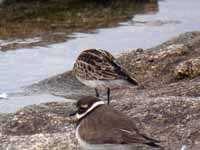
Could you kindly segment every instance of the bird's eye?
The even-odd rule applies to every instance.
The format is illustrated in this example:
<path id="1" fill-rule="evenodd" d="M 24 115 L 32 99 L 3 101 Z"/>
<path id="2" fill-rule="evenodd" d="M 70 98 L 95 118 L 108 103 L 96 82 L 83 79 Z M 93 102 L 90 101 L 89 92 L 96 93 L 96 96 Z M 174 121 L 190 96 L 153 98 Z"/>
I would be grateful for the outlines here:
<path id="1" fill-rule="evenodd" d="M 88 108 L 88 104 L 84 104 L 80 106 L 82 107 L 80 108 Z"/>

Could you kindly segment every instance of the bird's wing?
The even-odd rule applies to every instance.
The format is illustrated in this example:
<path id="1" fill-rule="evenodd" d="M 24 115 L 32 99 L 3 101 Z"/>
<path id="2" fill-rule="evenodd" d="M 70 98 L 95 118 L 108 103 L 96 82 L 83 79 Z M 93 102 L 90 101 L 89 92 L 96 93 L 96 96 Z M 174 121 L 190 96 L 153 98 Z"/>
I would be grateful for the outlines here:
<path id="1" fill-rule="evenodd" d="M 154 146 L 159 147 L 159 146 L 155 144 L 160 141 L 149 138 L 143 135 L 133 131 L 129 131 L 124 129 L 114 128 L 113 129 L 109 131 L 110 130 L 101 130 L 90 132 L 88 134 L 87 138 L 91 143 L 96 144 L 140 144 Z"/>
<path id="2" fill-rule="evenodd" d="M 116 71 L 115 63 L 113 63 L 115 59 L 111 54 L 103 50 L 89 49 L 90 50 L 86 50 L 80 54 L 74 66 L 75 71 L 78 68 L 82 73 L 80 74 L 85 74 L 83 73 L 87 72 L 87 77 L 88 75 L 91 80 L 97 79 L 100 80 L 112 80 L 120 78 L 117 76 L 119 76 Z M 118 69 L 120 67 L 119 65 Z"/>
<path id="3" fill-rule="evenodd" d="M 157 145 L 154 143 L 159 143 L 160 141 L 147 137 L 147 136 L 136 131 L 132 131 L 124 129 L 117 129 L 119 134 L 120 134 L 123 140 L 122 140 L 125 144 L 127 141 L 127 144 L 130 143 L 146 144 L 148 145 L 151 144 L 153 145 L 153 143 L 155 147 Z"/>
<path id="4" fill-rule="evenodd" d="M 101 80 L 108 79 L 124 79 L 128 77 L 128 74 L 126 72 L 117 61 L 111 54 L 106 51 L 102 50 L 100 50 L 102 53 L 103 54 L 101 58 L 102 60 L 102 61 L 99 65 L 101 69 L 99 71 L 100 75 L 101 73 L 101 78 L 100 78 Z"/>
<path id="5" fill-rule="evenodd" d="M 76 70 L 78 67 L 80 73 L 87 77 L 88 75 L 88 79 L 93 80 L 109 80 L 124 79 L 129 81 L 133 83 L 133 84 L 137 84 L 136 80 L 131 78 L 126 72 L 112 55 L 108 52 L 104 50 L 98 49 L 88 49 L 90 50 L 86 50 L 80 54 L 74 66 L 74 70 Z"/>
<path id="6" fill-rule="evenodd" d="M 102 76 L 101 80 L 108 79 L 121 79 L 126 80 L 133 85 L 138 85 L 138 83 L 136 79 L 129 76 L 129 75 L 121 66 L 118 62 L 109 52 L 103 50 L 99 50 L 103 53 L 105 61 L 105 64 L 100 65 L 103 67 L 101 69 L 102 73 L 101 71 Z"/>
<path id="7" fill-rule="evenodd" d="M 135 144 L 133 143 L 144 144 L 152 143 L 157 142 L 154 140 L 149 138 L 142 133 L 138 130 L 139 128 L 130 118 L 119 112 L 113 109 L 112 107 L 105 105 L 106 106 L 102 106 L 95 110 L 85 118 L 84 119 L 81 123 L 86 127 L 88 127 L 81 131 L 84 134 L 80 134 L 83 136 L 87 134 L 84 138 L 91 142 L 92 143 L 100 144 L 104 143 L 111 144 Z"/>

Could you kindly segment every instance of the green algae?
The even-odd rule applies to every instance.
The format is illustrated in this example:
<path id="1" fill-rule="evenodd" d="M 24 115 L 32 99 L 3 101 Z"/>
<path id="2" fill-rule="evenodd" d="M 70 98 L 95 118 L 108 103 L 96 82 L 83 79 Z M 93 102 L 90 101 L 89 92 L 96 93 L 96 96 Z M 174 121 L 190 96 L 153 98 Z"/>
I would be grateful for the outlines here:
<path id="1" fill-rule="evenodd" d="M 120 22 L 125 21 L 131 18 L 134 14 L 139 13 L 146 13 L 150 11 L 156 12 L 158 9 L 157 1 L 147 0 L 132 0 L 118 1 L 120 0 L 112 1 L 100 1 L 84 0 L 67 1 L 63 0 L 55 1 L 51 0 L 45 1 L 40 0 L 34 1 L 29 2 L 25 0 L 21 0 L 17 2 L 10 0 L 0 6 L 0 18 L 4 18 L 0 20 L 0 39 L 21 38 L 29 38 L 37 36 L 43 37 L 43 41 L 38 43 L 40 45 L 44 45 L 48 43 L 64 41 L 72 32 L 86 32 L 101 27 L 105 27 L 116 26 Z"/>

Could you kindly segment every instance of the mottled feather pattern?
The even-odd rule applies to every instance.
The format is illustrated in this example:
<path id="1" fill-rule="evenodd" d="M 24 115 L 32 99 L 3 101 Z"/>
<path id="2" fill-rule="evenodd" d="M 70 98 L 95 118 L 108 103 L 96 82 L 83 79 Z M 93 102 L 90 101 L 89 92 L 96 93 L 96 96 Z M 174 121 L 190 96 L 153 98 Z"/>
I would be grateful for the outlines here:
<path id="1" fill-rule="evenodd" d="M 127 74 L 120 66 L 117 62 L 115 58 L 109 53 L 103 50 L 90 49 L 82 52 L 79 56 L 74 66 L 74 70 L 76 73 L 76 75 L 87 80 L 107 80 L 124 79 L 128 76 Z"/>

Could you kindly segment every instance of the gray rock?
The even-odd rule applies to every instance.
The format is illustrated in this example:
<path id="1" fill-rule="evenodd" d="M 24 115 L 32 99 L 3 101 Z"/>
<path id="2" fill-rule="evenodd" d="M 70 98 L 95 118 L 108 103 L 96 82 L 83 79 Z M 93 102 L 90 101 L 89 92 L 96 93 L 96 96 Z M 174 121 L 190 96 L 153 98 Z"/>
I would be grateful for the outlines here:
<path id="1" fill-rule="evenodd" d="M 178 37 L 171 40 L 154 48 L 140 52 L 134 50 L 130 52 L 121 55 L 118 59 L 121 64 L 126 68 L 128 72 L 139 80 L 140 86 L 131 88 L 126 88 L 112 89 L 111 93 L 112 97 L 112 106 L 118 110 L 126 114 L 136 121 L 138 127 L 146 132 L 152 137 L 161 140 L 161 144 L 168 150 L 179 150 L 183 147 L 192 150 L 196 150 L 200 149 L 200 77 L 198 72 L 200 52 L 200 32 L 192 32 L 183 34 Z M 74 136 L 74 129 L 75 125 L 71 124 L 67 118 L 68 114 L 74 109 L 73 103 L 65 102 L 56 102 L 54 103 L 47 103 L 39 105 L 28 106 L 9 116 L 4 115 L 0 116 L 0 149 L 15 150 L 62 150 L 72 150 L 79 149 Z M 68 72 L 45 80 L 30 86 L 26 90 L 30 93 L 35 93 L 46 92 L 64 97 L 77 99 L 83 95 L 94 95 L 94 90 L 86 87 L 77 81 L 74 77 L 72 72 Z M 176 72 L 181 72 L 181 66 L 187 66 L 188 63 L 190 67 L 198 73 L 188 79 L 182 78 L 178 80 Z M 106 96 L 102 94 L 102 100 Z"/>

